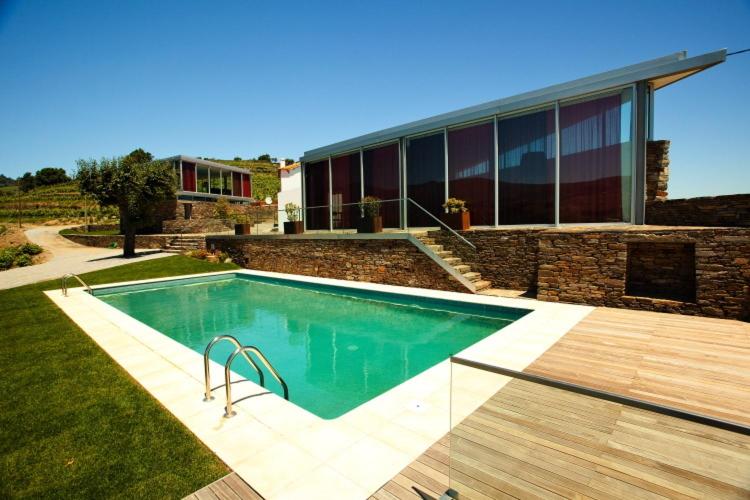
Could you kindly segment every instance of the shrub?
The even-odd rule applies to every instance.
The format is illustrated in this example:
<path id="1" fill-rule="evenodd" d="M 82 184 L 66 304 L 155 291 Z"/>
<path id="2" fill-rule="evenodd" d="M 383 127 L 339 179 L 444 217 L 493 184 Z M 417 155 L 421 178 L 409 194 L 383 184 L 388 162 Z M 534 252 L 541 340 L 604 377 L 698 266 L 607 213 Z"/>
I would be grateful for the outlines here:
<path id="1" fill-rule="evenodd" d="M 43 248 L 36 244 L 32 243 L 27 243 L 18 247 L 18 251 L 23 254 L 30 256 L 37 255 L 43 252 Z"/>
<path id="2" fill-rule="evenodd" d="M 361 199 L 359 205 L 362 209 L 365 217 L 375 217 L 379 215 L 380 211 L 381 200 L 377 197 L 371 196 L 366 196 Z"/>
<path id="3" fill-rule="evenodd" d="M 195 250 L 188 253 L 188 256 L 194 258 L 201 260 L 205 260 L 208 256 L 209 252 L 204 249 L 198 249 L 200 250 Z"/>
<path id="4" fill-rule="evenodd" d="M 447 209 L 449 213 L 455 213 L 464 212 L 468 210 L 466 207 L 466 202 L 463 200 L 455 198 L 449 198 L 442 206 Z"/>
<path id="5" fill-rule="evenodd" d="M 18 267 L 26 267 L 32 265 L 33 263 L 31 256 L 26 254 L 20 253 L 22 254 L 18 254 L 14 261 L 14 265 Z"/>
<path id="6" fill-rule="evenodd" d="M 217 219 L 228 219 L 230 210 L 230 203 L 227 198 L 222 196 L 223 197 L 219 197 L 214 208 L 214 214 Z"/>
<path id="7" fill-rule="evenodd" d="M 300 220 L 300 208 L 297 204 L 290 202 L 285 205 L 285 210 L 287 217 L 288 221 L 295 222 Z"/>
<path id="8" fill-rule="evenodd" d="M 0 249 L 0 270 L 10 269 L 13 265 L 18 253 L 15 247 L 7 247 L 9 248 Z"/>

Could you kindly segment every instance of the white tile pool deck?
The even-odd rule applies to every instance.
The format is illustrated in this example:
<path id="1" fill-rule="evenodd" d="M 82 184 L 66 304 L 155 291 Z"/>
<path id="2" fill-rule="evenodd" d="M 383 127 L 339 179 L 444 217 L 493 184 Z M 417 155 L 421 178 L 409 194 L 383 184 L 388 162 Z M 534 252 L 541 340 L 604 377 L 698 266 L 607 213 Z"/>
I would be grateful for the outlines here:
<path id="1" fill-rule="evenodd" d="M 204 402 L 203 359 L 201 355 L 77 288 L 64 297 L 59 291 L 45 292 L 66 314 L 137 381 L 230 467 L 263 496 L 270 499 L 315 498 L 367 498 L 450 430 L 451 368 L 446 360 L 336 419 L 324 420 L 251 382 L 233 386 L 233 398 L 261 394 L 235 404 L 236 416 L 230 419 L 223 418 L 224 390 L 216 389 L 214 401 Z M 541 302 L 531 300 L 486 296 L 254 271 L 241 270 L 210 275 L 241 273 L 356 288 L 532 310 L 526 316 L 459 353 L 463 357 L 522 371 L 595 308 L 591 307 Z M 458 407 L 466 416 L 502 387 L 507 380 L 472 369 L 453 378 L 453 416 Z M 223 367 L 211 361 L 212 386 L 223 382 Z M 160 279 L 131 282 L 127 284 L 164 281 Z"/>

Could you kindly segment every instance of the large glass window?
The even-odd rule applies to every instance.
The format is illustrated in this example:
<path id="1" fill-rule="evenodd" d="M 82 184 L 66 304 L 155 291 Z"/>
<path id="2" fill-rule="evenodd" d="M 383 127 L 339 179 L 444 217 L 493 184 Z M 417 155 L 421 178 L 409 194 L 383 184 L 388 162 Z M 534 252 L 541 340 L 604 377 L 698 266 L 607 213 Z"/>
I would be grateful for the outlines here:
<path id="1" fill-rule="evenodd" d="M 498 216 L 500 225 L 524 224 L 554 224 L 555 168 L 555 113 L 553 109 L 498 120 L 498 165 L 499 171 Z"/>
<path id="2" fill-rule="evenodd" d="M 471 215 L 471 225 L 494 225 L 494 126 L 493 122 L 481 124 L 448 131 L 448 153 L 449 197 L 459 198 L 466 201 Z"/>
<path id="3" fill-rule="evenodd" d="M 398 142 L 388 145 L 363 151 L 363 169 L 364 191 L 365 196 L 374 196 L 384 200 L 393 200 L 399 198 L 399 147 Z M 381 203 L 381 213 L 384 227 L 396 228 L 400 226 L 400 201 Z"/>
<path id="4" fill-rule="evenodd" d="M 182 162 L 182 190 L 192 192 L 196 191 L 196 182 L 195 163 Z"/>
<path id="5" fill-rule="evenodd" d="M 328 229 L 329 227 L 329 189 L 328 160 L 323 160 L 318 162 L 306 164 L 304 170 L 305 192 L 305 206 L 313 208 L 306 208 L 305 213 L 306 229 Z"/>
<path id="6" fill-rule="evenodd" d="M 209 172 L 208 168 L 200 165 L 197 165 L 197 173 L 198 187 L 197 191 L 203 193 L 209 193 Z"/>
<path id="7" fill-rule="evenodd" d="M 211 168 L 210 171 L 210 193 L 220 195 L 222 187 L 220 170 Z"/>
<path id="8" fill-rule="evenodd" d="M 332 159 L 331 169 L 332 179 L 332 196 L 331 203 L 332 207 L 333 225 L 334 229 L 349 229 L 356 228 L 360 215 L 360 210 L 356 203 L 360 201 L 361 195 L 360 166 L 360 154 L 359 152 L 337 157 Z"/>
<path id="9" fill-rule="evenodd" d="M 444 134 L 441 132 L 436 134 L 414 138 L 407 140 L 407 171 L 408 197 L 415 201 L 431 214 L 438 218 L 444 211 L 442 206 L 445 201 L 445 153 Z M 422 227 L 437 226 L 438 223 L 413 204 L 409 203 L 408 212 L 408 225 L 415 227 Z"/>
<path id="10" fill-rule="evenodd" d="M 232 172 L 228 171 L 222 171 L 222 195 L 232 195 Z"/>
<path id="11" fill-rule="evenodd" d="M 632 167 L 631 123 L 632 119 L 632 92 L 630 88 L 620 93 L 560 107 L 560 222 L 565 223 L 621 222 L 630 220 Z"/>

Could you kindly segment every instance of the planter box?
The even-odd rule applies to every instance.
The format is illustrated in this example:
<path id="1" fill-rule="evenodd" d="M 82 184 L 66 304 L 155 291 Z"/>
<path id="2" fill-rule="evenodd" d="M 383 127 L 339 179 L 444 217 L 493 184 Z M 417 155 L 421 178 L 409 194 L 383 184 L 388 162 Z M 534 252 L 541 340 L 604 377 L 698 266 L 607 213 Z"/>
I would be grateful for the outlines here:
<path id="1" fill-rule="evenodd" d="M 383 228 L 382 216 L 377 216 L 373 217 L 365 217 L 361 218 L 359 224 L 357 228 L 357 233 L 378 233 L 382 232 Z"/>
<path id="2" fill-rule="evenodd" d="M 289 221 L 283 223 L 284 230 L 284 234 L 301 234 L 304 232 L 304 228 L 303 221 Z"/>
<path id="3" fill-rule="evenodd" d="M 454 230 L 466 230 L 470 229 L 470 211 L 463 211 L 465 212 L 451 213 L 443 213 L 441 218 L 444 223 L 449 227 Z"/>
<path id="4" fill-rule="evenodd" d="M 235 224 L 234 227 L 235 231 L 235 235 L 248 235 L 252 233 L 252 229 L 253 225 L 251 224 Z"/>

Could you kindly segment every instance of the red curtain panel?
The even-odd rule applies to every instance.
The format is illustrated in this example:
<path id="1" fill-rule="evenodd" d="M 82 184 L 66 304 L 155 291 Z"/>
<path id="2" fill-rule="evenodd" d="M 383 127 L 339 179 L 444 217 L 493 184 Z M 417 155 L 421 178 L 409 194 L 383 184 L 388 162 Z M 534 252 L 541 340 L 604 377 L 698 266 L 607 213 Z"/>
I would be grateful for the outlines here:
<path id="1" fill-rule="evenodd" d="M 334 229 L 351 229 L 356 228 L 360 215 L 360 208 L 356 205 L 350 204 L 360 202 L 361 194 L 360 165 L 360 154 L 358 152 L 338 157 L 332 159 L 331 169 L 332 183 L 332 205 L 333 225 Z"/>
<path id="2" fill-rule="evenodd" d="M 196 190 L 195 163 L 182 162 L 182 190 L 185 191 L 195 192 Z"/>
<path id="3" fill-rule="evenodd" d="M 407 149 L 407 182 L 408 186 L 407 195 L 427 211 L 439 219 L 444 210 L 442 205 L 445 201 L 445 165 L 444 134 L 440 132 L 432 135 L 409 139 Z M 439 225 L 435 220 L 413 204 L 409 203 L 408 214 L 408 225 L 414 227 L 430 227 Z"/>
<path id="4" fill-rule="evenodd" d="M 363 151 L 363 168 L 364 190 L 365 196 L 374 196 L 384 200 L 399 199 L 399 147 L 398 142 L 388 145 Z M 397 228 L 400 224 L 400 201 L 381 203 L 381 213 L 384 227 Z"/>
<path id="5" fill-rule="evenodd" d="M 304 177 L 305 185 L 305 199 L 306 207 L 314 207 L 305 209 L 306 229 L 329 229 L 329 213 L 328 209 L 329 197 L 328 160 L 323 160 L 318 162 L 306 164 Z"/>
<path id="6" fill-rule="evenodd" d="M 472 225 L 494 225 L 494 122 L 489 122 L 473 126 L 448 131 L 449 197 L 462 199 L 466 201 L 470 214 Z"/>
<path id="7" fill-rule="evenodd" d="M 250 175 L 242 173 L 242 196 L 247 197 L 252 197 L 252 189 Z"/>
<path id="8" fill-rule="evenodd" d="M 243 196 L 242 189 L 242 174 L 237 172 L 232 172 L 232 188 L 233 196 Z"/>

